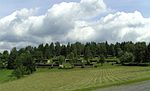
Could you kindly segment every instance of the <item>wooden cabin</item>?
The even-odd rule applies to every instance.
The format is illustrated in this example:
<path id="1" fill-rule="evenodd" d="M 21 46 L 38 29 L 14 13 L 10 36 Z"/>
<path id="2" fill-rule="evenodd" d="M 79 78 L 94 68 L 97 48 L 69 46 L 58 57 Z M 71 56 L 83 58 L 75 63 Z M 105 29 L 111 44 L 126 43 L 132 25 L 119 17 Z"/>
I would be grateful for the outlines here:
<path id="1" fill-rule="evenodd" d="M 48 63 L 48 59 L 44 59 L 43 58 L 42 63 L 47 64 Z"/>
<path id="2" fill-rule="evenodd" d="M 80 68 L 84 67 L 84 65 L 81 59 L 76 59 L 78 60 L 74 60 L 76 61 L 72 64 L 73 66 L 78 68 L 79 66 Z"/>
<path id="3" fill-rule="evenodd" d="M 47 64 L 41 63 L 37 63 L 35 64 L 37 68 L 51 68 L 52 66 L 52 64 Z"/>
<path id="4" fill-rule="evenodd" d="M 52 67 L 59 67 L 60 64 L 59 63 L 58 59 L 53 59 Z"/>
<path id="5" fill-rule="evenodd" d="M 98 60 L 94 59 L 91 59 L 90 62 L 92 64 L 98 63 Z"/>
<path id="6" fill-rule="evenodd" d="M 72 59 L 65 59 L 65 63 L 71 63 L 72 61 Z"/>
<path id="7" fill-rule="evenodd" d="M 84 65 L 81 63 L 73 63 L 73 66 L 78 68 L 82 68 Z"/>
<path id="8" fill-rule="evenodd" d="M 36 63 L 40 63 L 47 64 L 48 60 L 49 59 L 42 59 L 44 60 L 36 59 L 35 60 Z"/>
<path id="9" fill-rule="evenodd" d="M 93 66 L 94 64 L 84 64 L 86 68 L 94 67 Z"/>

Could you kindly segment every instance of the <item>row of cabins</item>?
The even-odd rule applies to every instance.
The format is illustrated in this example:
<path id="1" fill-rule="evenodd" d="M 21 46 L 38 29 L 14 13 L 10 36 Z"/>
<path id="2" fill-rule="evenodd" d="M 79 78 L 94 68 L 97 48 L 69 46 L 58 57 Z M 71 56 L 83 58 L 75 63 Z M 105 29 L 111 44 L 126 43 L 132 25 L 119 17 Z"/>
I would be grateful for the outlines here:
<path id="1" fill-rule="evenodd" d="M 53 59 L 51 63 L 48 63 L 48 59 L 45 59 L 41 61 L 37 60 L 35 60 L 36 62 L 36 67 L 39 68 L 58 68 L 63 65 L 62 63 L 61 65 L 57 59 Z M 80 68 L 85 67 L 93 67 L 94 63 L 97 63 L 99 61 L 97 60 L 90 60 L 90 62 L 88 63 L 83 62 L 83 60 L 81 59 L 77 59 L 76 62 L 71 63 L 71 59 L 65 59 L 65 62 L 63 63 L 67 63 L 71 65 L 73 66 L 71 67 L 82 67 Z"/>
<path id="2" fill-rule="evenodd" d="M 93 67 L 93 65 L 98 63 L 99 60 L 98 59 L 100 57 L 97 56 L 95 57 L 96 59 L 90 59 L 89 62 L 84 62 L 84 60 L 82 59 L 78 59 L 74 61 L 76 62 L 71 63 L 72 59 L 65 59 L 65 62 L 63 63 L 69 63 L 71 66 L 76 67 Z M 60 64 L 58 59 L 54 59 L 50 61 L 52 62 L 48 62 L 51 60 L 45 59 L 41 60 L 35 60 L 36 62 L 36 67 L 39 68 L 57 68 L 63 65 L 64 64 Z M 116 64 L 119 62 L 115 60 L 111 60 L 105 59 L 105 62 L 109 63 Z M 113 59 L 111 55 L 107 57 L 110 59 Z"/>

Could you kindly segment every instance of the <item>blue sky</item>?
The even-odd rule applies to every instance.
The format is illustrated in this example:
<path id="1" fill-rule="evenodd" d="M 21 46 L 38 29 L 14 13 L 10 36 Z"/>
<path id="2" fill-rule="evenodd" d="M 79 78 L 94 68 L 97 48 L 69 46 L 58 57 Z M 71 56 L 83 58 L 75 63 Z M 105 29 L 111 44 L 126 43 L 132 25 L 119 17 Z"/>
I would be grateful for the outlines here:
<path id="1" fill-rule="evenodd" d="M 54 4 L 64 2 L 71 2 L 71 1 L 75 2 L 79 2 L 81 0 L 0 0 L 0 17 L 3 17 L 10 14 L 16 10 L 24 8 L 40 8 L 40 11 L 37 13 L 41 14 L 45 13 L 48 8 L 49 8 Z M 150 5 L 150 0 L 104 0 L 104 1 L 109 8 L 110 6 L 110 8 L 118 11 L 131 12 L 136 11 L 134 10 L 140 11 L 143 15 L 145 17 L 150 17 L 150 13 L 149 11 L 150 7 L 149 3 Z"/>
<path id="2" fill-rule="evenodd" d="M 79 2 L 79 0 L 0 0 L 0 17 L 3 17 L 10 14 L 16 10 L 24 8 L 38 8 L 40 9 L 38 13 L 41 14 L 45 13 L 47 10 L 49 8 L 53 5 L 58 3 L 65 2 L 72 2 L 70 1 L 75 2 Z"/>
<path id="3" fill-rule="evenodd" d="M 143 15 L 143 16 L 148 17 L 150 17 L 150 12 L 149 11 L 150 7 L 149 3 L 150 5 L 150 0 L 104 0 L 104 1 L 107 5 L 107 6 L 112 8 L 113 9 L 117 10 L 117 11 L 132 12 L 136 10 L 141 12 Z"/>

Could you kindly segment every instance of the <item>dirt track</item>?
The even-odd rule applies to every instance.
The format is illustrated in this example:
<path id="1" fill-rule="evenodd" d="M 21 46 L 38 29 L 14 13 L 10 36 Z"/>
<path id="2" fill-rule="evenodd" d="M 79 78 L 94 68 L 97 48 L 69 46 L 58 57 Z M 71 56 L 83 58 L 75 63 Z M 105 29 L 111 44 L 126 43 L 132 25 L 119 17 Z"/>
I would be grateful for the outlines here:
<path id="1" fill-rule="evenodd" d="M 117 86 L 106 88 L 94 90 L 95 91 L 150 91 L 150 81 L 143 81 L 145 82 L 133 83 L 135 84 L 125 85 Z"/>

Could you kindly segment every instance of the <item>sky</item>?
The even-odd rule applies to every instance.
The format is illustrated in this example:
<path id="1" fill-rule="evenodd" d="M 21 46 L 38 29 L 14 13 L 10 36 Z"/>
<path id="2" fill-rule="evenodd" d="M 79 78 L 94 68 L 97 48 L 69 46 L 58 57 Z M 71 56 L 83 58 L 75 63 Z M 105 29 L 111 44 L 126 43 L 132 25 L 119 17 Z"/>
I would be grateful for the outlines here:
<path id="1" fill-rule="evenodd" d="M 141 41 L 150 42 L 150 11 L 149 13 L 150 5 L 149 6 L 150 0 L 0 0 L 0 51 L 10 50 L 14 47 L 21 48 L 29 45 L 36 46 L 42 43 L 47 43 L 54 42 L 58 41 L 62 43 L 73 42 L 79 41 L 85 43 L 83 42 L 88 42 L 92 41 L 99 42 L 107 41 L 111 43 L 126 41 L 131 41 L 136 42 Z"/>

